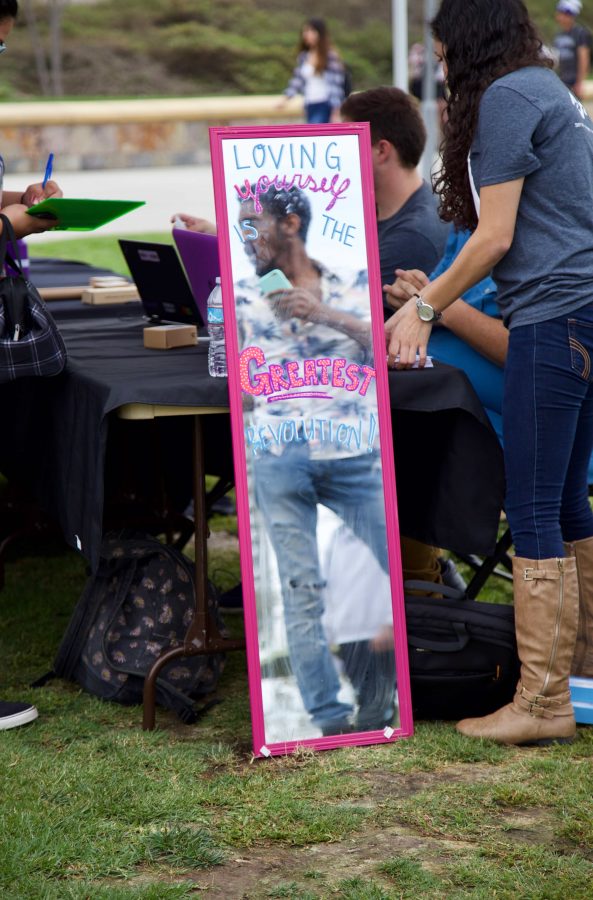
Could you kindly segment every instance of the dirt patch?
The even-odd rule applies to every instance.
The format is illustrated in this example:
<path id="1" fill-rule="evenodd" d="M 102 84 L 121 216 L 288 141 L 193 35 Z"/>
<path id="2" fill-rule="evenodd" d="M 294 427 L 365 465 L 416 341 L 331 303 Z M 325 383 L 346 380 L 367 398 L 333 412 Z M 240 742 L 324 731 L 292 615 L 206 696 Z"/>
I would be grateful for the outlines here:
<path id="1" fill-rule="evenodd" d="M 534 809 L 513 808 L 515 809 L 504 810 L 501 815 L 501 820 L 505 823 L 507 836 L 511 839 L 518 840 L 522 843 L 537 845 L 559 845 L 552 819 L 548 810 Z"/>
<path id="2" fill-rule="evenodd" d="M 378 827 L 367 822 L 358 833 L 336 842 L 294 847 L 272 843 L 228 852 L 225 863 L 208 870 L 176 875 L 172 872 L 157 874 L 149 869 L 142 869 L 134 880 L 135 884 L 146 884 L 192 882 L 197 895 L 203 893 L 214 900 L 266 900 L 277 897 L 304 897 L 325 899 L 332 895 L 343 896 L 339 887 L 345 880 L 358 878 L 364 884 L 374 883 L 391 897 L 396 889 L 394 883 L 380 868 L 385 862 L 396 859 L 413 861 L 427 872 L 439 876 L 452 861 L 470 860 L 480 845 L 451 835 L 426 835 L 419 829 L 399 823 Z M 371 770 L 356 773 L 367 784 L 362 805 L 378 806 L 436 788 L 441 784 L 494 782 L 500 773 L 488 765 L 449 766 L 437 772 L 419 772 L 408 775 Z M 562 851 L 562 843 L 555 834 L 553 812 L 538 808 L 501 806 L 498 814 L 509 840 L 516 844 L 543 845 Z M 287 764 L 298 765 L 298 759 L 288 759 Z M 238 768 L 248 764 L 237 760 Z M 361 806 L 360 800 L 353 800 L 354 805 Z"/>
<path id="3" fill-rule="evenodd" d="M 401 827 L 393 827 L 386 829 L 366 829 L 364 833 L 333 844 L 320 844 L 303 848 L 278 848 L 273 846 L 249 851 L 233 857 L 224 865 L 201 875 L 194 875 L 195 884 L 211 897 L 238 900 L 262 900 L 283 885 L 292 884 L 314 896 L 325 897 L 342 880 L 356 877 L 389 885 L 379 871 L 379 864 L 395 856 L 406 856 L 420 861 L 428 869 L 438 867 L 447 851 L 454 847 L 457 853 L 465 846 L 470 853 L 471 844 L 419 837 L 414 831 Z"/>
<path id="4" fill-rule="evenodd" d="M 231 856 L 225 864 L 206 873 L 194 873 L 192 877 L 197 887 L 210 897 L 237 900 L 260 900 L 273 896 L 297 896 L 301 893 L 322 898 L 332 893 L 343 880 L 353 878 L 372 881 L 388 890 L 393 890 L 393 884 L 380 870 L 380 864 L 395 857 L 413 859 L 429 872 L 438 873 L 453 855 L 458 860 L 473 853 L 475 844 L 448 836 L 426 836 L 415 828 L 399 825 L 379 828 L 366 825 L 360 833 L 339 842 L 313 845 L 301 848 L 280 847 L 273 845 L 249 849 Z M 372 771 L 357 774 L 367 782 L 368 789 L 364 799 L 379 804 L 425 791 L 442 783 L 488 781 L 495 777 L 491 766 L 464 766 L 448 768 L 437 773 L 418 773 L 403 775 Z M 555 843 L 553 822 L 546 810 L 514 808 L 500 810 L 509 828 L 509 838 L 520 843 L 551 845 Z"/>
<path id="5" fill-rule="evenodd" d="M 475 766 L 449 767 L 438 772 L 423 772 L 408 774 L 402 774 L 373 770 L 365 772 L 357 772 L 357 778 L 364 780 L 367 784 L 366 798 L 374 799 L 376 803 L 383 802 L 390 797 L 399 799 L 409 797 L 443 783 L 469 783 L 486 782 L 492 779 L 492 768 L 488 766 Z"/>

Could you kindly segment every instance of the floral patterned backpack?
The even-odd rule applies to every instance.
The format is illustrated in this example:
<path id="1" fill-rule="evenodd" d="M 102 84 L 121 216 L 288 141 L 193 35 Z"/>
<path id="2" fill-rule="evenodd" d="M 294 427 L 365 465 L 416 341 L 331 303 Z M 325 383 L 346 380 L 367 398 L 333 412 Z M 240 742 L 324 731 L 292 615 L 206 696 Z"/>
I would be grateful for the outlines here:
<path id="1" fill-rule="evenodd" d="M 86 691 L 103 699 L 125 704 L 142 703 L 144 678 L 158 657 L 166 651 L 181 645 L 195 613 L 194 582 L 191 562 L 177 550 L 148 535 L 132 535 L 125 533 L 108 533 L 101 544 L 101 563 L 97 573 L 89 577 L 57 653 L 52 672 L 36 683 L 40 685 L 55 675 L 78 682 Z M 189 724 L 195 722 L 202 711 L 195 700 L 214 691 L 224 666 L 224 653 L 179 657 L 164 666 L 157 680 L 156 700 L 160 705 L 176 712 L 182 721 Z M 222 632 L 223 628 L 218 609 L 216 588 L 209 583 L 209 608 Z"/>

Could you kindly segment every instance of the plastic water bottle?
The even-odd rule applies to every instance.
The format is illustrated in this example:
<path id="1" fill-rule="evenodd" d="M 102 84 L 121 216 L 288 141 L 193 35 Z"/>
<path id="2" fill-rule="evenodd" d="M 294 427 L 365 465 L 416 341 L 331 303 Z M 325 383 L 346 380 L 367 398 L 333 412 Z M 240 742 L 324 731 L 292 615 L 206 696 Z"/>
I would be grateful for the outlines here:
<path id="1" fill-rule="evenodd" d="M 209 342 L 208 361 L 209 374 L 214 377 L 227 377 L 227 364 L 222 296 L 220 277 L 217 277 L 215 285 L 210 294 L 208 300 L 207 310 Z"/>

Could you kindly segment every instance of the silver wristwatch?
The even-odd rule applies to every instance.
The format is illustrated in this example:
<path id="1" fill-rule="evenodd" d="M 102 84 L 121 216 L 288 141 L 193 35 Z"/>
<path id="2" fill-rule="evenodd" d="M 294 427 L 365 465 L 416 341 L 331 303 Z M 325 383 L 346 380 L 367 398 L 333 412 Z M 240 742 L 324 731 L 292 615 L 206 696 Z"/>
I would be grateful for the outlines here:
<path id="1" fill-rule="evenodd" d="M 442 318 L 442 313 L 435 310 L 432 305 L 424 301 L 419 294 L 415 294 L 417 312 L 419 317 L 423 322 L 430 323 L 438 320 Z"/>

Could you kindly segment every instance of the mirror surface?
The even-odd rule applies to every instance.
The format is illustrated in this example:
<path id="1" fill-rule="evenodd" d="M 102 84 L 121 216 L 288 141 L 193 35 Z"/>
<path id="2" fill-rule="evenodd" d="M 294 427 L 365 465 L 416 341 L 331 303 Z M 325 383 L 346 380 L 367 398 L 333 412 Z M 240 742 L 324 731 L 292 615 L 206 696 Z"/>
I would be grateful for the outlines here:
<path id="1" fill-rule="evenodd" d="M 264 742 L 268 746 L 386 729 L 385 738 L 400 727 L 392 594 L 395 583 L 388 548 L 381 435 L 373 344 L 359 134 L 300 134 L 222 140 L 226 221 L 232 283 L 236 360 L 228 365 L 240 380 L 240 409 L 255 607 Z"/>

